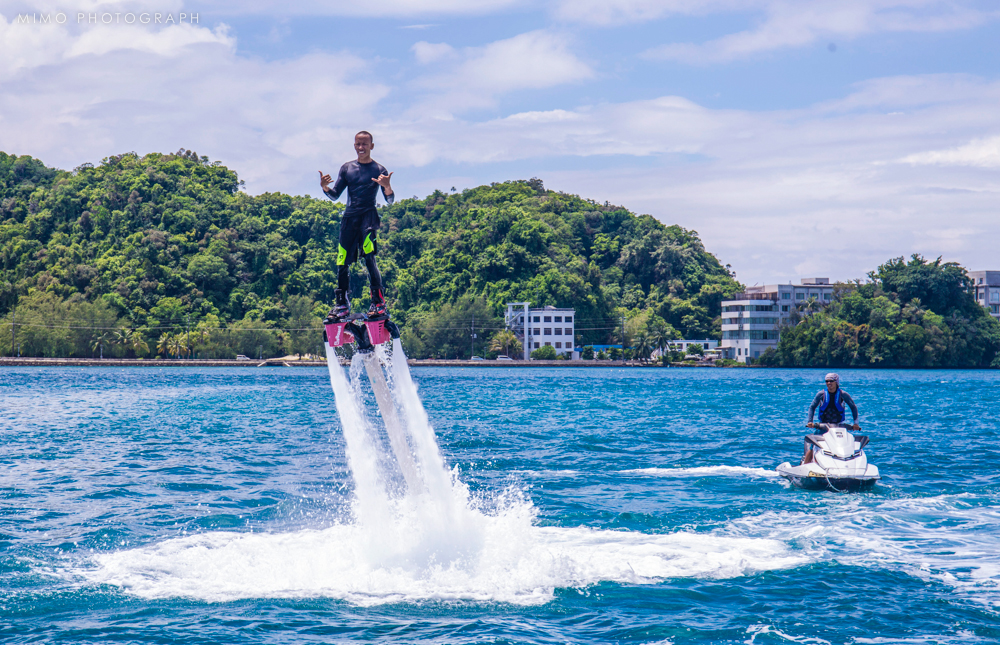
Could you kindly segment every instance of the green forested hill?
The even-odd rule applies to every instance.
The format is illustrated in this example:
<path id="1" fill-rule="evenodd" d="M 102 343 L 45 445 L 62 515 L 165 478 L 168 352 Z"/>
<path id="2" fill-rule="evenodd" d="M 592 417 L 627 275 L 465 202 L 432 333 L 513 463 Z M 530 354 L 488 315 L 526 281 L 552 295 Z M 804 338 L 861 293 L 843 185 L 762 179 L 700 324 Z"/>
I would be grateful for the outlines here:
<path id="1" fill-rule="evenodd" d="M 841 285 L 829 307 L 805 316 L 793 316 L 791 325 L 782 331 L 777 350 L 768 350 L 761 358 L 762 364 L 779 366 L 884 367 L 1000 367 L 1000 324 L 973 298 L 971 281 L 961 266 L 940 260 L 929 261 L 915 254 L 908 262 L 900 258 L 890 260 L 869 274 L 867 282 Z"/>
<path id="2" fill-rule="evenodd" d="M 32 355 L 183 354 L 189 350 L 204 357 L 316 351 L 318 320 L 331 303 L 336 280 L 334 262 L 341 203 L 270 193 L 253 197 L 239 191 L 239 179 L 234 171 L 183 149 L 174 154 L 120 155 L 68 172 L 48 168 L 39 160 L 0 153 L 0 272 L 0 353 Z M 696 233 L 615 207 L 544 189 L 539 180 L 498 183 L 453 194 L 435 193 L 424 199 L 405 199 L 383 210 L 379 256 L 393 316 L 404 324 L 411 355 L 468 356 L 471 318 L 486 336 L 497 329 L 504 303 L 514 300 L 577 308 L 578 342 L 597 343 L 617 338 L 620 317 L 627 317 L 626 339 L 649 334 L 702 337 L 714 335 L 721 297 L 740 289 L 731 273 L 704 249 Z M 366 277 L 360 264 L 351 279 L 356 308 L 367 307 Z"/>

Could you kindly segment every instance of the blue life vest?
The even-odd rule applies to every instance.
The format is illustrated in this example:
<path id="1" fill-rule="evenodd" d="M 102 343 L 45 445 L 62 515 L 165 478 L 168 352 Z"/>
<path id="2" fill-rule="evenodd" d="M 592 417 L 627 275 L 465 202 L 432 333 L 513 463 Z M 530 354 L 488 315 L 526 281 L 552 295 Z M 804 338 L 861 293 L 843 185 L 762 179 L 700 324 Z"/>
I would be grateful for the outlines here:
<path id="1" fill-rule="evenodd" d="M 843 401 L 839 386 L 836 391 L 836 396 L 831 399 L 829 390 L 824 390 L 824 400 L 822 404 L 818 409 L 819 421 L 823 423 L 842 423 L 845 418 L 845 405 Z"/>

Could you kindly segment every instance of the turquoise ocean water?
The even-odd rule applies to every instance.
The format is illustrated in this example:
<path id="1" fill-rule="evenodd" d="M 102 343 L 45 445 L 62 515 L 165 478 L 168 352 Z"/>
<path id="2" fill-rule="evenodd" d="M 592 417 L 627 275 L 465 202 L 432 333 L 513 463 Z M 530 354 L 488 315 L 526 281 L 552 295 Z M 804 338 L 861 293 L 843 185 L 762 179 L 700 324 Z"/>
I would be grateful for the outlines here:
<path id="1" fill-rule="evenodd" d="M 775 465 L 800 458 L 807 405 L 822 386 L 822 370 L 416 368 L 413 373 L 446 462 L 467 493 L 477 526 L 453 531 L 444 517 L 428 515 L 394 531 L 396 542 L 357 529 L 355 490 L 326 369 L 7 369 L 0 374 L 0 643 L 264 643 L 359 642 L 536 643 L 943 643 L 1000 641 L 1000 372 L 918 371 L 845 371 L 844 385 L 861 407 L 869 457 L 885 478 L 872 492 L 857 495 L 795 491 L 774 473 Z M 432 523 L 439 539 L 408 549 L 404 537 L 417 534 Z"/>

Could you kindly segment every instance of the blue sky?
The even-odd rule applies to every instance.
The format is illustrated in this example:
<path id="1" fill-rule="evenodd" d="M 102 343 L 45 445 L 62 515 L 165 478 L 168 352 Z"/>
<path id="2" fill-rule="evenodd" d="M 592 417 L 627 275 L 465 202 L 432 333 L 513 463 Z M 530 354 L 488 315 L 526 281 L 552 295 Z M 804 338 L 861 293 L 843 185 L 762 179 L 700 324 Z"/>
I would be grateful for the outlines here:
<path id="1" fill-rule="evenodd" d="M 1000 160 L 1000 8 L 995 2 L 915 0 L 558 0 L 527 2 L 516 0 L 395 0 L 377 3 L 249 1 L 0 2 L 0 151 L 34 156 L 66 169 L 116 153 L 193 149 L 238 171 L 252 194 L 273 191 L 319 195 L 316 169 L 331 171 L 352 156 L 351 135 L 360 128 L 376 133 L 374 157 L 394 171 L 393 184 L 403 197 L 538 175 L 548 187 L 618 204 L 698 231 L 708 247 L 748 285 L 814 276 L 857 279 L 890 257 L 917 253 L 961 262 L 970 269 L 1000 269 L 998 199 Z M 198 13 L 198 24 L 125 25 L 123 15 Z M 18 14 L 65 14 L 66 24 L 19 24 Z M 112 24 L 75 24 L 79 12 L 121 14 Z"/>

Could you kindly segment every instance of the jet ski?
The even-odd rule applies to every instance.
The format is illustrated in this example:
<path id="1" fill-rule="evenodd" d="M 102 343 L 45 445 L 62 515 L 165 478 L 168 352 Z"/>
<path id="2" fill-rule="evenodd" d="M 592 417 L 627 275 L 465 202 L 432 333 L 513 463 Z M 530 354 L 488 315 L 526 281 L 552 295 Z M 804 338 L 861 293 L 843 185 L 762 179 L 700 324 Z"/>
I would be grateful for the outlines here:
<path id="1" fill-rule="evenodd" d="M 797 487 L 810 490 L 831 490 L 839 492 L 855 492 L 869 489 L 881 478 L 877 466 L 869 463 L 863 449 L 870 442 L 867 435 L 854 435 L 842 426 L 821 424 L 819 428 L 827 430 L 822 434 L 807 434 L 804 440 L 814 446 L 812 462 L 793 466 L 788 462 L 783 463 L 777 467 L 777 472 Z"/>

